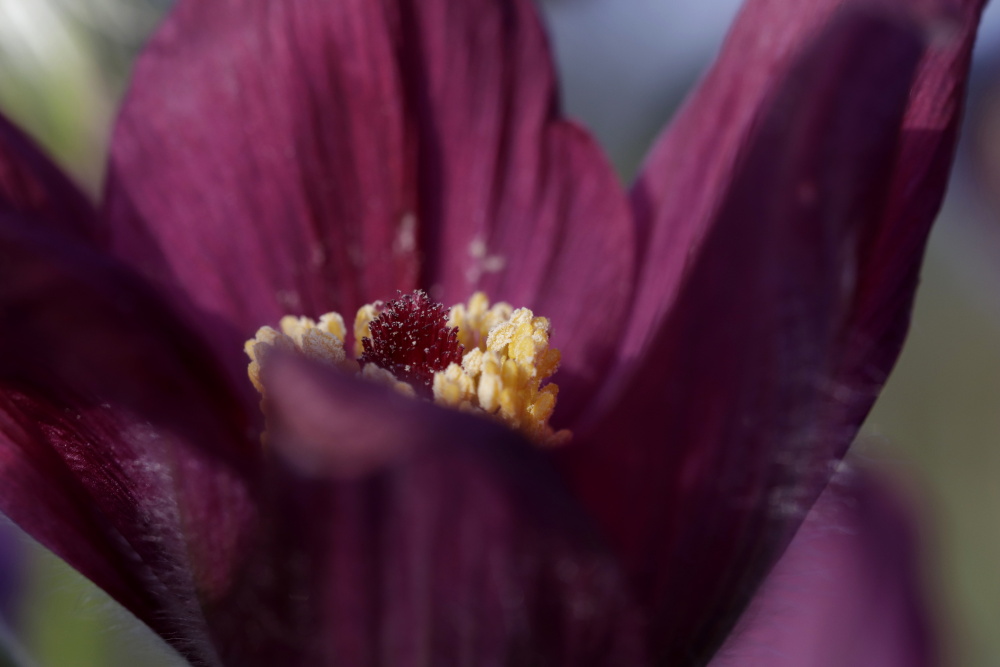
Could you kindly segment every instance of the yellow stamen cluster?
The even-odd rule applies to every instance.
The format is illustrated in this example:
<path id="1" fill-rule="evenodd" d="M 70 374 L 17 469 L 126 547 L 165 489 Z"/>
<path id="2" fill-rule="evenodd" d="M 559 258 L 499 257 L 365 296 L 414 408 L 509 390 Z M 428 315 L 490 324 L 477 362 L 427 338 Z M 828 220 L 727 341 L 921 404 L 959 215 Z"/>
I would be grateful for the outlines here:
<path id="1" fill-rule="evenodd" d="M 290 351 L 297 350 L 309 358 L 322 361 L 338 367 L 347 372 L 358 372 L 359 366 L 356 361 L 347 358 L 343 343 L 346 331 L 343 319 L 338 313 L 329 313 L 322 316 L 318 322 L 305 317 L 284 316 L 279 323 L 280 331 L 268 326 L 259 329 L 254 338 L 245 343 L 244 350 L 251 360 L 248 369 L 248 374 L 253 385 L 263 395 L 264 389 L 260 376 L 262 364 L 271 349 Z"/>
<path id="2" fill-rule="evenodd" d="M 548 423 L 555 407 L 558 388 L 554 383 L 540 386 L 558 370 L 560 352 L 549 346 L 550 321 L 546 318 L 536 316 L 527 308 L 513 309 L 508 303 L 500 302 L 491 307 L 485 294 L 475 293 L 467 306 L 460 304 L 452 307 L 448 324 L 458 328 L 459 340 L 466 349 L 461 366 L 453 363 L 445 370 L 435 374 L 433 386 L 435 402 L 464 410 L 478 410 L 497 417 L 509 426 L 521 432 L 539 444 L 554 445 L 565 443 L 571 435 L 566 429 L 555 433 Z"/>
<path id="3" fill-rule="evenodd" d="M 483 413 L 499 420 L 541 445 L 550 446 L 567 442 L 571 434 L 565 430 L 556 432 L 547 424 L 555 407 L 558 388 L 555 384 L 542 385 L 559 368 L 560 352 L 549 346 L 550 321 L 525 308 L 514 309 L 504 301 L 491 306 L 485 294 L 476 292 L 467 304 L 452 306 L 447 326 L 457 328 L 459 341 L 465 350 L 461 365 L 453 363 L 433 376 L 433 396 L 436 403 L 461 410 Z M 287 316 L 280 321 L 280 331 L 264 326 L 244 347 L 250 359 L 248 374 L 255 387 L 263 396 L 264 387 L 261 381 L 261 366 L 272 349 L 295 351 L 311 359 L 327 363 L 342 370 L 391 387 L 410 396 L 415 396 L 414 388 L 371 362 L 363 366 L 345 352 L 346 330 L 343 318 L 338 313 L 327 313 L 318 322 L 308 318 Z M 381 304 L 367 304 L 357 311 L 353 328 L 353 358 L 363 354 L 362 339 L 370 336 L 369 324 L 379 315 Z"/>

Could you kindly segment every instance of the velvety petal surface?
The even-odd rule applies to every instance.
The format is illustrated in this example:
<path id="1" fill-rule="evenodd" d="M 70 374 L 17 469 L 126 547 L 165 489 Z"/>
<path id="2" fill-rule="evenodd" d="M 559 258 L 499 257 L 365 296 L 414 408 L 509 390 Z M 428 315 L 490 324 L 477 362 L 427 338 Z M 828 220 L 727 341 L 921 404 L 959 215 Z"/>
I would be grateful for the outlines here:
<path id="1" fill-rule="evenodd" d="M 182 526 L 182 515 L 172 491 L 172 472 L 162 454 L 153 453 L 165 444 L 154 430 L 116 417 L 111 409 L 81 410 L 66 407 L 56 410 L 38 397 L 4 390 L 0 397 L 0 509 L 25 530 L 100 587 L 167 640 L 195 665 L 216 665 L 200 613 L 193 565 L 188 556 Z"/>
<path id="2" fill-rule="evenodd" d="M 839 15 L 798 57 L 795 67 L 781 80 L 737 160 L 731 187 L 722 196 L 710 231 L 685 278 L 673 310 L 637 362 L 608 416 L 562 458 L 575 487 L 618 549 L 651 617 L 650 639 L 664 663 L 704 662 L 709 658 L 825 482 L 840 433 L 826 433 L 822 421 L 832 393 L 839 346 L 846 332 L 858 275 L 860 237 L 878 221 L 888 196 L 899 125 L 906 107 L 911 79 L 923 51 L 913 24 L 865 13 Z"/>
<path id="3" fill-rule="evenodd" d="M 177 280 L 203 308 L 226 317 L 250 334 L 286 313 L 316 315 L 335 308 L 350 316 L 360 304 L 422 287 L 447 304 L 467 300 L 475 289 L 486 289 L 491 297 L 530 307 L 552 319 L 564 360 L 562 409 L 568 417 L 604 368 L 630 292 L 633 249 L 632 224 L 623 193 L 595 143 L 578 127 L 559 118 L 548 47 L 530 0 L 348 0 L 343 2 L 239 0 L 209 3 L 193 0 L 180 2 L 140 59 L 114 138 L 106 209 L 116 252 L 161 280 Z"/>
<path id="4" fill-rule="evenodd" d="M 580 665 L 637 667 L 646 664 L 638 616 L 629 600 L 620 569 L 541 452 L 499 424 L 403 397 L 393 391 L 314 367 L 289 362 L 266 373 L 270 427 L 272 510 L 260 544 L 248 551 L 242 587 L 218 609 L 217 639 L 231 665 L 368 665 L 445 667 L 451 665 Z"/>
<path id="5" fill-rule="evenodd" d="M 914 525 L 907 509 L 884 479 L 851 470 L 824 492 L 780 561 L 769 576 L 726 646 L 712 663 L 713 667 L 840 667 L 847 664 L 862 667 L 930 667 L 940 663 L 929 611 L 922 590 Z"/>
<path id="6" fill-rule="evenodd" d="M 34 220 L 37 224 L 83 240 L 96 240 L 98 232 L 97 213 L 95 208 L 72 182 L 48 158 L 32 140 L 0 113 L 0 214 L 19 214 Z"/>
<path id="7" fill-rule="evenodd" d="M 234 557 L 253 520 L 255 509 L 250 497 L 258 449 L 251 437 L 243 401 L 231 388 L 200 340 L 171 315 L 171 309 L 142 280 L 111 260 L 9 217 L 0 218 L 0 347 L 8 351 L 0 362 L 0 509 L 33 536 L 102 587 L 196 664 L 215 664 L 199 608 L 225 592 L 232 578 Z"/>

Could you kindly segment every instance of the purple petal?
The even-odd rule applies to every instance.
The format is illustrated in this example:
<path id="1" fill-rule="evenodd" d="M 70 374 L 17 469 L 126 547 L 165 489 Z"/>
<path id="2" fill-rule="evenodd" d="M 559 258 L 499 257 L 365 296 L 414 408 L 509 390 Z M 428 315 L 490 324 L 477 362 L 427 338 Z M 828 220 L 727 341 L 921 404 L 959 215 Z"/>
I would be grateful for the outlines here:
<path id="1" fill-rule="evenodd" d="M 108 399 L 119 401 L 146 417 L 181 429 L 236 462 L 247 455 L 248 407 L 255 402 L 244 389 L 246 380 L 227 377 L 204 343 L 174 313 L 169 304 L 137 276 L 114 261 L 78 244 L 66 241 L 17 218 L 0 215 L 0 348 L 9 351 L 0 357 L 0 379 L 9 386 L 38 391 L 54 400 L 101 402 Z"/>
<path id="2" fill-rule="evenodd" d="M 620 321 L 630 297 L 634 247 L 633 223 L 617 179 L 594 141 L 580 128 L 560 118 L 549 49 L 532 3 L 521 0 L 422 1 L 400 3 L 412 25 L 404 40 L 419 67 L 404 65 L 404 78 L 419 110 L 422 207 L 427 222 L 421 246 L 427 256 L 421 281 L 447 303 L 466 299 L 474 289 L 484 289 L 492 298 L 530 307 L 553 321 L 553 344 L 563 352 L 558 420 L 570 421 L 602 377 L 620 329 Z"/>
<path id="3" fill-rule="evenodd" d="M 9 351 L 0 361 L 0 508 L 22 527 L 102 587 L 197 664 L 212 664 L 199 606 L 225 593 L 234 575 L 233 566 L 255 512 L 248 486 L 260 453 L 248 434 L 245 404 L 199 339 L 174 317 L 166 303 L 138 278 L 109 259 L 3 216 L 0 220 L 0 347 Z"/>
<path id="4" fill-rule="evenodd" d="M 104 590 L 173 645 L 196 665 L 214 664 L 199 606 L 196 586 L 216 581 L 197 581 L 196 561 L 188 556 L 185 529 L 196 535 L 202 526 L 189 527 L 184 523 L 193 514 L 174 497 L 174 472 L 169 466 L 169 441 L 147 425 L 121 418 L 110 407 L 85 409 L 66 407 L 56 409 L 39 398 L 5 389 L 0 392 L 0 509 L 22 528 Z M 198 474 L 206 490 L 198 500 L 213 500 L 234 486 L 226 476 L 211 468 Z M 228 534 L 231 520 L 224 516 L 212 529 Z M 209 481 L 220 483 L 221 490 L 208 486 Z M 225 542 L 225 538 L 215 538 L 215 545 Z"/>
<path id="5" fill-rule="evenodd" d="M 549 49 L 529 0 L 419 0 L 273 3 L 262 0 L 211 3 L 182 1 L 142 56 L 114 138 L 106 207 L 118 253 L 163 281 L 176 279 L 205 310 L 225 316 L 248 334 L 290 312 L 314 315 L 336 308 L 350 315 L 358 305 L 421 286 L 447 304 L 466 300 L 476 288 L 551 317 L 563 357 L 561 409 L 568 419 L 604 368 L 630 293 L 633 245 L 632 224 L 623 193 L 595 143 L 581 129 L 558 118 Z"/>
<path id="6" fill-rule="evenodd" d="M 172 276 L 206 309 L 223 315 L 249 334 L 289 312 L 317 314 L 333 309 L 350 310 L 373 298 L 415 288 L 418 268 L 410 228 L 416 200 L 401 88 L 387 22 L 378 2 L 328 3 L 314 1 L 283 3 L 248 0 L 222 3 L 181 2 L 157 32 L 136 65 L 133 83 L 114 134 L 106 204 L 115 246 L 125 258 L 167 280 Z"/>
<path id="7" fill-rule="evenodd" d="M 591 445 L 567 450 L 565 463 L 575 486 L 619 550 L 652 618 L 650 635 L 665 660 L 709 657 L 823 485 L 842 433 L 824 431 L 822 422 L 833 388 L 831 382 L 857 279 L 859 238 L 877 221 L 888 194 L 897 135 L 922 45 L 911 26 L 866 13 L 840 14 L 800 57 L 778 87 L 739 158 L 730 189 L 719 202 L 713 225 L 690 269 L 671 314 L 623 384 L 617 402 L 590 434 Z"/>
<path id="8" fill-rule="evenodd" d="M 902 129 L 900 145 L 894 165 L 891 195 L 882 219 L 863 239 L 859 285 L 855 299 L 851 328 L 855 333 L 844 348 L 836 383 L 852 394 L 852 400 L 836 402 L 830 428 L 841 428 L 845 423 L 854 428 L 863 421 L 899 355 L 908 327 L 926 243 L 944 196 L 958 137 L 972 48 L 985 0 L 959 0 L 949 3 L 949 20 L 935 24 L 929 51 L 920 66 Z"/>
<path id="9" fill-rule="evenodd" d="M 880 481 L 855 471 L 830 486 L 817 502 L 787 551 L 763 585 L 728 644 L 712 663 L 713 667 L 777 667 L 867 665 L 882 667 L 928 667 L 939 664 L 927 606 L 922 595 L 913 524 L 897 498 Z"/>
<path id="10" fill-rule="evenodd" d="M 53 164 L 29 138 L 0 114 L 0 214 L 20 214 L 50 228 L 81 239 L 95 240 L 98 235 L 97 210 L 70 180 Z"/>
<path id="11" fill-rule="evenodd" d="M 732 181 L 738 152 L 754 130 L 781 74 L 791 67 L 803 46 L 811 43 L 834 14 L 843 7 L 872 7 L 922 15 L 933 42 L 921 66 L 904 124 L 895 131 L 903 133 L 898 160 L 894 166 L 895 180 L 893 200 L 868 242 L 878 240 L 878 251 L 870 250 L 863 280 L 871 284 L 872 297 L 859 309 L 858 322 L 870 319 L 870 339 L 882 341 L 884 359 L 875 369 L 881 380 L 891 367 L 906 328 L 916 274 L 928 230 L 943 197 L 960 118 L 969 58 L 975 32 L 985 0 L 889 0 L 879 3 L 850 0 L 810 0 L 807 7 L 796 0 L 748 0 L 726 39 L 717 61 L 652 150 L 632 193 L 643 254 L 634 313 L 620 351 L 624 357 L 636 354 L 648 340 L 660 319 L 671 309 L 693 255 L 713 221 L 719 200 Z"/>
<path id="12" fill-rule="evenodd" d="M 130 560 L 129 550 L 106 518 L 93 511 L 93 506 L 79 482 L 67 469 L 65 463 L 46 446 L 35 444 L 44 438 L 33 422 L 32 415 L 22 416 L 24 410 L 16 403 L 23 398 L 5 390 L 0 396 L 0 474 L 3 480 L 0 495 L 2 511 L 141 618 L 151 617 L 155 603 L 145 598 L 141 583 L 142 575 Z"/>
<path id="13" fill-rule="evenodd" d="M 272 466 L 273 511 L 260 543 L 249 550 L 244 588 L 221 611 L 228 626 L 216 628 L 230 664 L 253 665 L 531 665 L 646 665 L 636 612 L 630 605 L 618 567 L 541 453 L 508 430 L 488 420 L 446 410 L 328 371 L 289 362 L 266 375 L 273 430 L 269 442 L 278 458 Z M 384 454 L 376 462 L 361 453 L 359 465 L 344 465 L 351 455 L 368 446 Z"/>

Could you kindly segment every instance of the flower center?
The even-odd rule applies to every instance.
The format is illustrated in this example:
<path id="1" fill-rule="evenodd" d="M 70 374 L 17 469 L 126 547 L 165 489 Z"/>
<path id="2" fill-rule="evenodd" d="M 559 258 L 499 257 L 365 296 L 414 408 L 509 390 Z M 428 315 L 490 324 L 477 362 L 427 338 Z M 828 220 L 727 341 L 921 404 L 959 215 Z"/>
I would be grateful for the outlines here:
<path id="1" fill-rule="evenodd" d="M 285 316 L 280 322 L 280 331 L 264 326 L 244 347 L 251 361 L 247 372 L 256 389 L 265 394 L 260 372 L 270 350 L 278 348 L 332 365 L 343 371 L 392 387 L 399 391 L 453 408 L 496 418 L 544 447 L 565 443 L 571 436 L 568 430 L 554 431 L 548 423 L 556 404 L 558 385 L 545 382 L 557 371 L 561 355 L 557 349 L 549 347 L 550 321 L 501 301 L 491 306 L 485 293 L 475 293 L 467 304 L 458 304 L 449 309 L 430 300 L 424 292 L 416 291 L 385 303 L 379 301 L 359 308 L 353 326 L 353 357 L 345 352 L 346 334 L 344 319 L 337 313 L 326 313 L 317 321 L 303 317 Z"/>
<path id="2" fill-rule="evenodd" d="M 369 337 L 361 338 L 363 353 L 359 360 L 362 365 L 371 363 L 390 372 L 396 378 L 411 385 L 422 396 L 430 399 L 433 395 L 432 384 L 436 372 L 443 371 L 452 363 L 462 364 L 464 347 L 458 342 L 457 328 L 448 326 L 448 313 L 442 304 L 432 302 L 423 291 L 418 291 L 410 295 L 402 295 L 388 304 L 369 325 Z"/>

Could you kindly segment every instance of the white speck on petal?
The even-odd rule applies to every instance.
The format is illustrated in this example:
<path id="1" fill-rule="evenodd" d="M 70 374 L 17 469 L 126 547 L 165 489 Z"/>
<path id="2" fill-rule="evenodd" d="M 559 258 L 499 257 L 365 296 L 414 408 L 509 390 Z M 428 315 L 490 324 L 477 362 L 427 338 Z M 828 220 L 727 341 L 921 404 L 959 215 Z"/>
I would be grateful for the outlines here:
<path id="1" fill-rule="evenodd" d="M 501 255 L 493 255 L 489 254 L 486 244 L 481 238 L 477 237 L 470 242 L 469 249 L 469 254 L 472 261 L 466 272 L 466 279 L 472 285 L 476 284 L 483 274 L 496 273 L 500 271 L 505 267 L 506 261 L 505 257 Z"/>
<path id="2" fill-rule="evenodd" d="M 402 217 L 399 223 L 395 240 L 393 246 L 393 250 L 395 254 L 404 254 L 412 252 L 416 247 L 416 233 L 417 221 L 416 216 L 412 211 L 408 211 Z"/>

